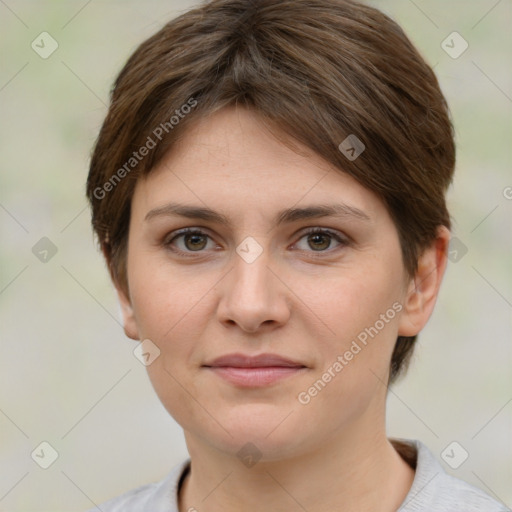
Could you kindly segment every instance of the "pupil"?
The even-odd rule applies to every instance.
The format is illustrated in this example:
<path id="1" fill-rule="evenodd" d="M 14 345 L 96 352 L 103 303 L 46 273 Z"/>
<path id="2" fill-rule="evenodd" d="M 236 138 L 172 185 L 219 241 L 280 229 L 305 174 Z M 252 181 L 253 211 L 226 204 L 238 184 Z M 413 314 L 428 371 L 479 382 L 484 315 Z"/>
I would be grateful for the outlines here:
<path id="1" fill-rule="evenodd" d="M 188 235 L 187 239 L 187 243 L 188 242 L 192 241 L 192 245 L 197 249 L 198 240 L 199 238 L 199 245 L 201 245 L 201 240 L 203 237 L 202 235 L 192 234 L 193 235 Z"/>
<path id="2" fill-rule="evenodd" d="M 328 248 L 329 242 L 329 240 L 327 236 L 323 234 L 314 234 L 313 236 L 312 234 L 312 239 L 317 240 L 312 243 L 316 244 L 318 240 L 318 239 L 322 239 L 327 240 L 327 244 L 323 244 L 324 246 L 320 248 L 326 248 L 325 246 L 327 246 Z M 317 247 L 318 249 L 318 244 Z"/>

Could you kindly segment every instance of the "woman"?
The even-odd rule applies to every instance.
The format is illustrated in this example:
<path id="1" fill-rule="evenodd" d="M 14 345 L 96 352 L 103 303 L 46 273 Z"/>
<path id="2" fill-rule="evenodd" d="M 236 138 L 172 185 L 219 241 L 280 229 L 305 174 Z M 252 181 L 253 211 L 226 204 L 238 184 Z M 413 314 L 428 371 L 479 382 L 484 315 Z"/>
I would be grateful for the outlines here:
<path id="1" fill-rule="evenodd" d="M 292 511 L 502 511 L 506 508 L 475 487 L 447 475 L 427 447 L 418 441 L 387 439 L 385 428 L 386 390 L 406 368 L 417 336 L 432 314 L 446 265 L 451 222 L 444 198 L 455 166 L 455 149 L 447 105 L 434 74 L 398 26 L 378 10 L 350 0 L 304 0 L 284 1 L 214 0 L 171 21 L 134 51 L 115 82 L 109 110 L 93 152 L 87 187 L 95 230 L 121 302 L 126 336 L 141 341 L 139 356 L 164 407 L 183 428 L 190 457 L 158 483 L 143 486 L 101 505 L 101 511 Z"/>

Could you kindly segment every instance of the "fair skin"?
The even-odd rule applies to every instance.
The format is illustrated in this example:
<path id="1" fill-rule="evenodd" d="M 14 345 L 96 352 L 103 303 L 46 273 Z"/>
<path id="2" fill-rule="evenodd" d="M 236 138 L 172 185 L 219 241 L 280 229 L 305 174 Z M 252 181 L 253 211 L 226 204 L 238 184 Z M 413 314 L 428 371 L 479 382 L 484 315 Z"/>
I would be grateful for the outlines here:
<path id="1" fill-rule="evenodd" d="M 411 278 L 404 269 L 397 231 L 381 199 L 307 149 L 300 156 L 270 135 L 253 111 L 228 108 L 200 121 L 136 188 L 132 200 L 127 265 L 129 293 L 116 284 L 123 312 L 125 332 L 131 339 L 150 339 L 162 352 L 147 368 L 152 384 L 166 409 L 183 428 L 192 466 L 179 495 L 179 511 L 231 512 L 296 511 L 392 512 L 398 509 L 410 488 L 415 474 L 390 444 L 385 431 L 386 385 L 392 351 L 397 335 L 413 336 L 423 328 L 433 309 L 446 264 L 449 230 L 440 227 L 436 241 L 421 255 L 417 275 Z M 243 387 L 227 381 L 204 365 L 215 357 L 235 352 L 251 355 L 273 353 L 301 362 L 303 369 L 267 386 Z M 297 396 L 310 388 L 365 329 L 371 326 L 396 303 L 402 306 L 335 377 L 305 405 Z M 345 204 L 344 215 L 301 219 L 276 224 L 276 215 L 283 209 L 329 204 Z M 227 217 L 231 224 L 162 213 L 147 214 L 172 202 L 211 209 Z M 246 237 L 253 237 L 263 252 L 250 264 L 235 251 Z M 251 467 L 244 465 L 236 453 L 249 442 L 254 444 L 262 458 Z M 307 228 L 323 228 L 345 240 L 339 243 L 333 236 L 304 234 Z M 178 236 L 176 230 L 188 227 L 200 229 L 205 235 Z"/>

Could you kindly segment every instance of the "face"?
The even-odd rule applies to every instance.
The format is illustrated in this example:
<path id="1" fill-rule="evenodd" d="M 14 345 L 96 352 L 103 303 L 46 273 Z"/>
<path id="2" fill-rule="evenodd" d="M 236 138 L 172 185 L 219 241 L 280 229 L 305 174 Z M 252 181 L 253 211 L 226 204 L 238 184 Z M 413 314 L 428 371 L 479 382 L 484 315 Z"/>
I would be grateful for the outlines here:
<path id="1" fill-rule="evenodd" d="M 397 335 L 414 335 L 427 319 L 415 317 L 409 305 L 415 293 L 404 269 L 397 231 L 380 198 L 311 152 L 300 155 L 280 143 L 265 130 L 256 114 L 248 110 L 228 108 L 200 121 L 148 176 L 137 184 L 132 202 L 127 261 L 129 296 L 120 293 L 127 335 L 134 339 L 151 340 L 161 353 L 147 368 L 153 386 L 166 409 L 185 430 L 186 437 L 232 455 L 250 440 L 268 460 L 308 451 L 334 437 L 358 429 L 371 436 L 371 429 L 384 429 L 384 406 L 389 362 Z M 214 363 L 215 358 L 235 354 L 248 357 L 268 354 L 288 360 L 242 359 Z M 310 209 L 331 206 L 336 212 L 319 214 Z M 265 367 L 255 370 L 255 360 Z"/>

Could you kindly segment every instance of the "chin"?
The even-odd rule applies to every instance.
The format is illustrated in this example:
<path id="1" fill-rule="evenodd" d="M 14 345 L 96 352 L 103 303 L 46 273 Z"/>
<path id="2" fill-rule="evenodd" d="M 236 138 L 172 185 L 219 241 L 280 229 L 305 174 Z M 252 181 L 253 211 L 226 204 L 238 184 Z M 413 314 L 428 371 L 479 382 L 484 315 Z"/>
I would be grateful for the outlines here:
<path id="1" fill-rule="evenodd" d="M 279 409 L 271 411 L 260 403 L 252 408 L 252 414 L 246 414 L 251 411 L 251 407 L 244 407 L 244 411 L 234 411 L 229 414 L 220 415 L 223 419 L 222 424 L 226 431 L 216 428 L 207 432 L 201 431 L 201 437 L 208 439 L 210 443 L 218 449 L 239 458 L 247 452 L 251 455 L 253 451 L 264 461 L 280 460 L 297 455 L 297 450 L 306 443 L 314 441 L 314 432 L 297 423 L 296 413 L 290 413 L 293 409 Z M 198 428 L 204 428 L 203 424 Z"/>

